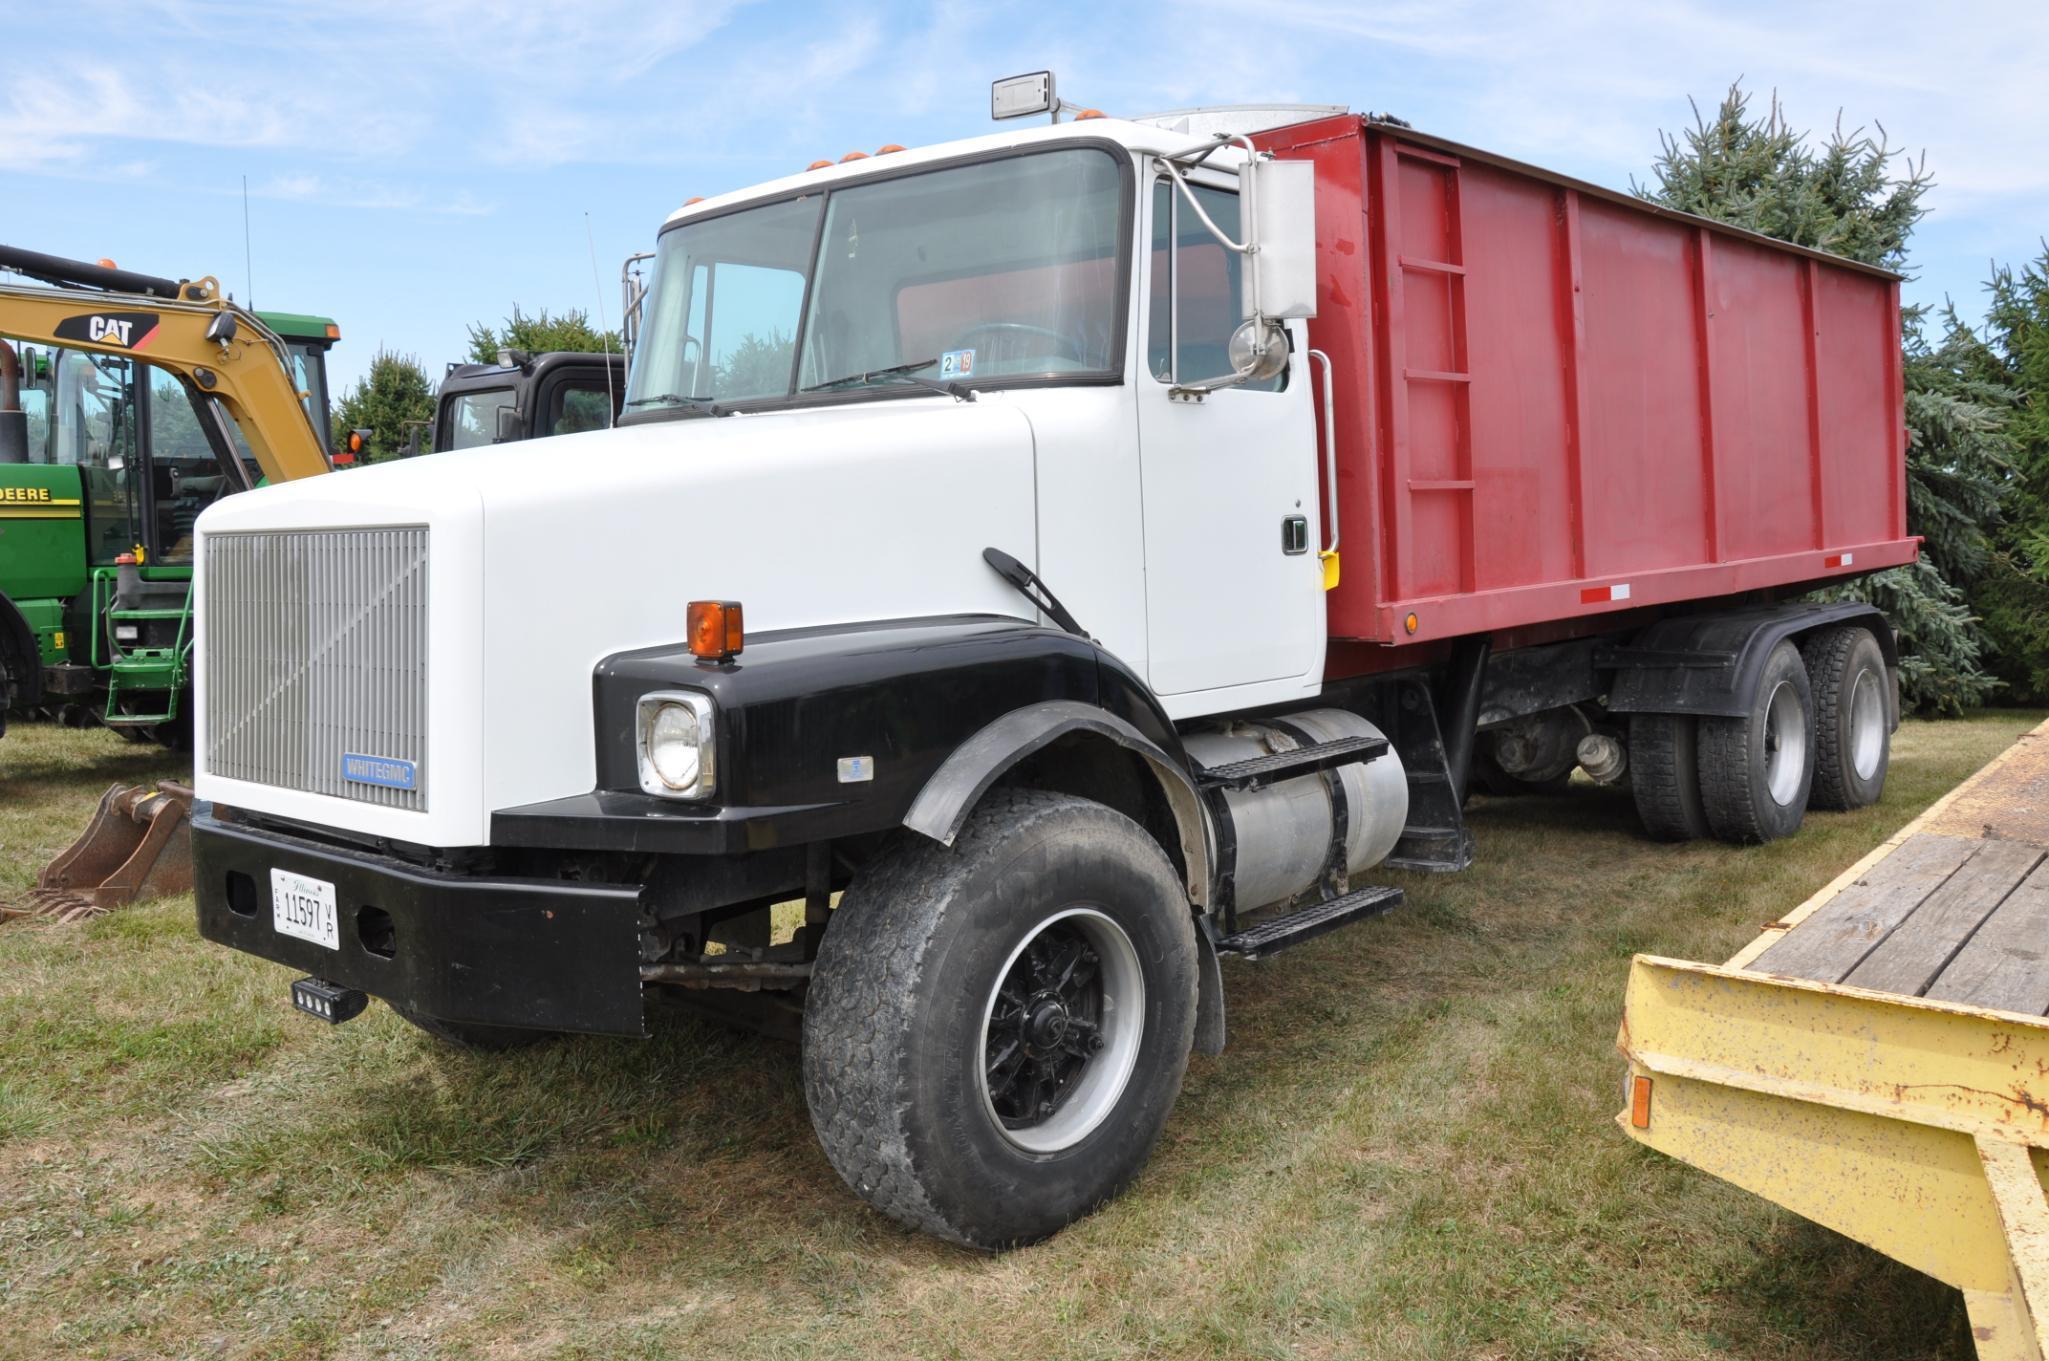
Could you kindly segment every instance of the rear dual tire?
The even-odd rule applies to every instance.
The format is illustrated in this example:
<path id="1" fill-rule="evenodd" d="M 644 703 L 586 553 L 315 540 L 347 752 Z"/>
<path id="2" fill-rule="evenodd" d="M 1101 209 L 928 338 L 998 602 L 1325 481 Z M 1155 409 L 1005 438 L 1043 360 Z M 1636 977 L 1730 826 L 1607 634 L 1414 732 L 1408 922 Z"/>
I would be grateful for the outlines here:
<path id="1" fill-rule="evenodd" d="M 1738 717 L 1708 717 L 1698 720 L 1702 802 L 1708 823 L 1717 839 L 1742 844 L 1759 844 L 1793 834 L 1803 820 L 1814 775 L 1812 755 L 1813 699 L 1809 678 L 1799 650 L 1791 642 L 1781 642 L 1768 654 L 1749 713 Z"/>
<path id="2" fill-rule="evenodd" d="M 1875 636 L 1864 627 L 1844 626 L 1818 631 L 1799 646 L 1781 641 L 1768 655 L 1750 712 L 1735 717 L 1638 714 L 1631 719 L 1630 752 L 1634 796 L 1642 823 L 1653 838 L 1679 842 L 1709 836 L 1743 845 L 1769 842 L 1797 831 L 1809 806 L 1840 810 L 1870 806 L 1882 796 L 1894 704 L 1891 677 Z"/>
<path id="3" fill-rule="evenodd" d="M 1889 765 L 1889 739 L 1896 705 L 1892 678 L 1877 640 L 1866 628 L 1840 627 L 1819 631 L 1804 642 L 1802 652 L 1814 691 L 1814 779 L 1810 803 L 1822 809 L 1849 810 L 1873 805 L 1880 799 Z"/>

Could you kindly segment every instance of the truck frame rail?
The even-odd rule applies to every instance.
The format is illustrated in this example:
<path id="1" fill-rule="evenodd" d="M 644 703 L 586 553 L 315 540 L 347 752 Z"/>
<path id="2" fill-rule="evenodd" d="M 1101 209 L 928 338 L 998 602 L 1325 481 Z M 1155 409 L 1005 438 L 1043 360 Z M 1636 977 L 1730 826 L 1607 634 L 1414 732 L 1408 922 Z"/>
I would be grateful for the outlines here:
<path id="1" fill-rule="evenodd" d="M 1618 1047 L 1629 1063 L 1628 1104 L 1617 1120 L 1629 1137 L 1754 1192 L 1962 1290 L 1980 1358 L 2049 1357 L 2049 1018 L 2049 952 L 2040 947 L 2049 922 L 2049 722 L 2033 731 L 1721 966 L 1642 956 L 1632 962 Z"/>

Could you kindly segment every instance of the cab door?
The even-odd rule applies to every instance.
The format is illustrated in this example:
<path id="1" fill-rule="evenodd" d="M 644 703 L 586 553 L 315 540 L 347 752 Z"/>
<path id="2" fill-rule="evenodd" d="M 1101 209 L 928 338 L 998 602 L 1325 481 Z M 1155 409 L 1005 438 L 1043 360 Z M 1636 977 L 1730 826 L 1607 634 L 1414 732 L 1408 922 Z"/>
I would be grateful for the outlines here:
<path id="1" fill-rule="evenodd" d="M 1325 649 L 1325 608 L 1317 550 L 1321 533 L 1310 374 L 1302 322 L 1288 323 L 1294 351 L 1287 371 L 1274 380 L 1211 392 L 1197 402 L 1176 394 L 1175 386 L 1229 374 L 1228 341 L 1243 319 L 1244 258 L 1219 244 L 1169 180 L 1160 177 L 1146 196 L 1150 253 L 1146 281 L 1144 371 L 1138 375 L 1150 684 L 1175 718 L 1284 701 L 1319 688 Z M 1194 188 L 1205 210 L 1224 232 L 1242 241 L 1234 180 L 1218 175 Z"/>

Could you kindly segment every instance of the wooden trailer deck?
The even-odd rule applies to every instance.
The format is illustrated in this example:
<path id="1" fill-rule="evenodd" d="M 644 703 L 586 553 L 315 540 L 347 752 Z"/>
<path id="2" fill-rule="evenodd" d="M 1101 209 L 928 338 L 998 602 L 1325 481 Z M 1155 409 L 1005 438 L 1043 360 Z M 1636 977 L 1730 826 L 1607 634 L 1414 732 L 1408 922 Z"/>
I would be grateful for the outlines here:
<path id="1" fill-rule="evenodd" d="M 2049 1018 L 2049 723 L 2044 723 L 1721 966 L 1639 956 L 1632 964 L 1619 1047 L 1630 1064 L 1629 1105 L 1617 1119 L 1629 1136 L 1762 1195 L 1963 1289 L 1981 1358 L 2045 1358 L 2049 1349 Z"/>

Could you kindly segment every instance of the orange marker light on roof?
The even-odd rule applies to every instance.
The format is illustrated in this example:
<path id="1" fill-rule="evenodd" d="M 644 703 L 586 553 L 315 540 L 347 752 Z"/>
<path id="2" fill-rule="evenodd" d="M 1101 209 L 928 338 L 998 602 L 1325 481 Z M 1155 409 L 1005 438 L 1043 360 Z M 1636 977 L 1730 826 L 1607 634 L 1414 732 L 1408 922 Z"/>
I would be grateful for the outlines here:
<path id="1" fill-rule="evenodd" d="M 827 168 L 834 163 L 829 160 L 821 159 L 810 163 L 806 168 L 807 170 L 814 171 L 821 168 Z"/>
<path id="2" fill-rule="evenodd" d="M 338 340 L 340 337 L 340 327 L 336 324 L 331 322 L 326 324 L 325 329 L 326 337 L 330 340 Z"/>
<path id="3" fill-rule="evenodd" d="M 1104 118 L 1108 116 L 1100 110 L 1091 108 L 1082 110 L 1076 117 L 1076 121 L 1081 121 Z"/>
<path id="4" fill-rule="evenodd" d="M 868 153 L 856 150 L 845 154 L 841 159 L 841 164 L 868 158 Z"/>
<path id="5" fill-rule="evenodd" d="M 687 611 L 687 633 L 689 649 L 695 657 L 710 660 L 728 660 L 742 651 L 744 642 L 743 611 L 739 601 L 694 601 L 689 603 Z"/>
<path id="6" fill-rule="evenodd" d="M 111 259 L 102 257 L 96 261 L 97 265 L 103 268 L 114 269 L 118 267 L 115 261 Z"/>
<path id="7" fill-rule="evenodd" d="M 905 147 L 900 144 L 891 143 L 881 146 L 875 154 L 880 155 L 888 154 L 905 151 Z"/>
<path id="8" fill-rule="evenodd" d="M 685 200 L 684 206 L 691 206 L 704 201 L 704 196 L 693 196 Z"/>

